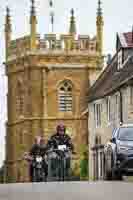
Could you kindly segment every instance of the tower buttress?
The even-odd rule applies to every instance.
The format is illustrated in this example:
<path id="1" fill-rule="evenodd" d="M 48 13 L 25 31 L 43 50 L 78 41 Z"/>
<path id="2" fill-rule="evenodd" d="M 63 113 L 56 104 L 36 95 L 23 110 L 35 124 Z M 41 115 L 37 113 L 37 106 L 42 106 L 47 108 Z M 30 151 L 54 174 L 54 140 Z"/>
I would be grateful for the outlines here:
<path id="1" fill-rule="evenodd" d="M 32 3 L 31 7 L 31 11 L 30 22 L 31 27 L 29 28 L 31 28 L 30 33 L 30 45 L 31 49 L 36 49 L 36 28 L 37 20 L 35 10 L 35 5 L 33 4 L 35 4 L 34 0 L 31 0 L 31 5 Z"/>
<path id="2" fill-rule="evenodd" d="M 98 52 L 101 57 L 103 53 L 103 30 L 104 22 L 102 12 L 101 4 L 101 0 L 98 0 L 98 3 L 97 16 L 96 24 L 97 28 L 97 52 Z"/>
<path id="3" fill-rule="evenodd" d="M 6 11 L 5 26 L 5 41 L 6 55 L 6 61 L 7 61 L 9 53 L 9 48 L 11 40 L 11 35 L 12 31 L 11 24 L 10 15 L 10 11 L 8 7 L 7 6 Z"/>

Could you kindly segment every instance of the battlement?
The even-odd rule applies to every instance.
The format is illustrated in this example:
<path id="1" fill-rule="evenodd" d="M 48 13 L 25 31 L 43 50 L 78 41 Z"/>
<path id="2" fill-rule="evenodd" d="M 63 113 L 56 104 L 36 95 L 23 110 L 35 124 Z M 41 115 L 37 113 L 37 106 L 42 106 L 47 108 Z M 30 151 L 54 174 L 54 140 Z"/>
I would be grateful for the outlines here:
<path id="1" fill-rule="evenodd" d="M 72 52 L 74 51 L 76 53 L 77 52 L 88 54 L 92 54 L 96 53 L 96 37 L 90 38 L 89 35 L 79 35 L 75 37 L 72 35 L 67 34 L 63 34 L 57 37 L 57 35 L 55 34 L 45 34 L 43 39 L 42 37 L 41 39 L 40 35 L 36 35 L 36 50 L 40 50 L 46 52 L 50 51 L 50 53 L 57 51 L 61 53 L 63 53 L 63 51 Z M 8 57 L 15 56 L 19 56 L 26 53 L 30 51 L 30 36 L 24 36 L 26 37 L 19 38 L 10 42 L 9 49 Z"/>
<path id="2" fill-rule="evenodd" d="M 100 0 L 98 0 L 98 5 L 96 23 L 96 36 L 92 38 L 88 35 L 77 35 L 76 23 L 75 12 L 74 14 L 74 9 L 71 9 L 71 13 L 69 25 L 69 30 L 65 33 L 67 34 L 60 34 L 59 37 L 55 34 L 54 33 L 53 24 L 54 26 L 54 16 L 51 15 L 51 33 L 47 34 L 45 34 L 43 38 L 38 35 L 37 32 L 37 23 L 38 25 L 35 6 L 35 1 L 31 1 L 30 23 L 30 32 L 29 36 L 26 36 L 12 41 L 12 26 L 10 14 L 10 10 L 7 6 L 5 22 L 5 33 L 6 55 L 6 60 L 11 60 L 24 55 L 27 54 L 27 55 L 34 52 L 36 54 L 48 54 L 52 55 L 52 54 L 56 55 L 57 53 L 61 55 L 64 54 L 64 55 L 68 54 L 79 55 L 92 56 L 97 54 L 98 56 L 102 57 L 103 53 L 103 27 L 104 23 L 102 13 L 101 3 Z"/>

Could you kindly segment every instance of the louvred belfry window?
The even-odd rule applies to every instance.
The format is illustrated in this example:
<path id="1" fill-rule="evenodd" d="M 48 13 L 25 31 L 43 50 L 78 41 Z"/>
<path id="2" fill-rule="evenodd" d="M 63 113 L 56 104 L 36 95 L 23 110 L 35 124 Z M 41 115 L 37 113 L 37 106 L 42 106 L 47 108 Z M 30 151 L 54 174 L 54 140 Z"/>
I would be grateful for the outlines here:
<path id="1" fill-rule="evenodd" d="M 63 82 L 59 88 L 58 95 L 59 106 L 59 110 L 63 112 L 72 111 L 72 86 L 69 82 L 65 81 L 66 82 Z"/>

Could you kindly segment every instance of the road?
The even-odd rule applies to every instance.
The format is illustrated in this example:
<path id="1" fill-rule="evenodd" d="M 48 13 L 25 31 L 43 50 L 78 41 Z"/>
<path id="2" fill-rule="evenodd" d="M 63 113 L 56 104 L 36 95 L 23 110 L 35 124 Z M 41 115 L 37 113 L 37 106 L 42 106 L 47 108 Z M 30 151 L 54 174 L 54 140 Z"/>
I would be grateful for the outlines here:
<path id="1" fill-rule="evenodd" d="M 26 183 L 14 184 L 0 185 L 0 200 L 133 200 L 133 183 L 123 182 L 89 182 L 91 183 L 85 182 L 77 182 L 57 183 L 53 182 L 51 183 L 38 183 L 30 184 Z"/>

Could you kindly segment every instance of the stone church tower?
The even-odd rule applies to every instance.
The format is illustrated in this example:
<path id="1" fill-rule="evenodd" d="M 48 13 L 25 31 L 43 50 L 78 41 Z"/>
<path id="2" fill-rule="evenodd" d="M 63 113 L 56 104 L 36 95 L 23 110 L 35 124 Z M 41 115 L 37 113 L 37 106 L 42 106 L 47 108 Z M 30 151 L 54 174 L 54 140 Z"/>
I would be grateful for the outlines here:
<path id="1" fill-rule="evenodd" d="M 7 182 L 28 181 L 28 165 L 22 158 L 24 152 L 28 151 L 32 144 L 36 135 L 43 135 L 47 139 L 53 134 L 58 123 L 62 122 L 66 125 L 68 134 L 70 134 L 75 146 L 75 151 L 79 153 L 74 159 L 73 163 L 78 162 L 79 160 L 80 149 L 83 144 L 88 146 L 88 114 L 87 109 L 88 105 L 87 98 L 87 93 L 90 86 L 96 79 L 102 69 L 103 57 L 102 49 L 103 37 L 103 20 L 100 3 L 100 0 L 99 1 L 96 26 L 97 26 L 97 32 L 95 37 L 91 38 L 87 35 L 77 35 L 76 28 L 76 23 L 73 8 L 71 11 L 70 28 L 68 34 L 61 34 L 58 39 L 54 33 L 46 34 L 43 40 L 37 32 L 37 19 L 35 9 L 34 0 L 32 0 L 30 19 L 30 35 L 20 38 L 12 41 L 12 31 L 10 15 L 10 11 L 8 7 L 7 10 L 5 27 L 6 57 L 6 74 L 8 78 L 8 92 L 7 96 L 8 104 L 8 120 L 6 126 L 6 171 Z"/>

